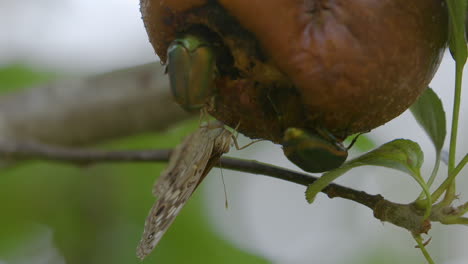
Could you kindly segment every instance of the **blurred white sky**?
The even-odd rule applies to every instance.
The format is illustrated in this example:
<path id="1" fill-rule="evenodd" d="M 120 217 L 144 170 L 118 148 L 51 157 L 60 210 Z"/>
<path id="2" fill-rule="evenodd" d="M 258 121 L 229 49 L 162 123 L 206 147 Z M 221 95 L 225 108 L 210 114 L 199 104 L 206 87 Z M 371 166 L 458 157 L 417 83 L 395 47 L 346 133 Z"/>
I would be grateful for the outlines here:
<path id="1" fill-rule="evenodd" d="M 409 234 L 388 224 L 383 225 L 373 217 L 368 209 L 339 199 L 330 200 L 321 195 L 313 205 L 305 204 L 302 187 L 263 177 L 251 177 L 247 175 L 230 176 L 231 172 L 224 172 L 229 192 L 231 209 L 227 212 L 223 209 L 222 194 L 207 197 L 211 205 L 209 211 L 214 217 L 219 230 L 244 247 L 248 247 L 278 263 L 310 263 L 315 260 L 319 263 L 346 263 L 361 256 L 365 252 L 371 253 L 376 250 L 389 250 L 396 263 L 410 259 L 422 260 Z M 15 62 L 21 62 L 60 71 L 86 73 L 109 70 L 157 60 L 149 43 L 140 17 L 138 0 L 32 0 L 10 1 L 2 0 L 0 4 L 0 66 Z M 360 169 L 338 180 L 348 185 L 374 193 L 382 193 L 393 201 L 407 202 L 414 198 L 414 191 L 419 188 L 410 178 L 392 171 Z M 468 263 L 468 252 L 462 247 L 468 243 L 468 228 L 460 226 L 450 227 L 435 224 L 431 234 L 434 238 L 428 248 L 441 263 Z M 377 129 L 370 134 L 372 138 L 381 143 L 397 138 L 408 138 L 417 141 L 427 153 L 424 172 L 429 173 L 433 161 L 432 146 L 423 131 L 419 129 L 410 115 L 406 113 L 384 126 Z M 432 85 L 441 97 L 450 121 L 453 79 L 453 63 L 447 55 Z M 266 144 L 265 148 L 258 148 L 253 158 L 284 166 L 292 166 L 284 158 L 279 147 Z M 459 150 L 460 156 L 467 152 L 468 141 L 466 137 L 468 115 L 467 106 L 463 103 Z M 461 179 L 464 187 L 460 188 L 462 201 L 468 200 L 468 181 Z M 212 189 L 220 191 L 218 178 L 213 175 L 206 185 Z M 460 178 L 467 177 L 466 171 Z"/>
<path id="2" fill-rule="evenodd" d="M 0 65 L 15 62 L 22 62 L 50 68 L 51 70 L 89 72 L 102 71 L 157 60 L 147 38 L 139 11 L 139 0 L 26 0 L 16 1 L 1 0 L 0 5 Z"/>

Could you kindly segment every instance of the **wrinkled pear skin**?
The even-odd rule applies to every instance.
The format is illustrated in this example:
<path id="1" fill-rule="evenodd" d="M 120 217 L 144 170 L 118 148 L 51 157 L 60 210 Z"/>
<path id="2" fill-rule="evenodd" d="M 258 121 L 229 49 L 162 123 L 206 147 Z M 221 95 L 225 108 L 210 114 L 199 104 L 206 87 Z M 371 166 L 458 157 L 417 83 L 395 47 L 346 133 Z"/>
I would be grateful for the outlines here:
<path id="1" fill-rule="evenodd" d="M 150 41 L 162 61 L 166 62 L 166 50 L 173 39 L 188 31 L 198 31 L 202 34 L 206 34 L 221 54 L 217 61 L 220 73 L 215 81 L 217 93 L 207 109 L 216 118 L 233 127 L 239 126 L 239 131 L 253 138 L 262 138 L 281 143 L 284 131 L 289 127 L 296 127 L 311 131 L 318 127 L 326 129 L 341 139 L 351 134 L 368 131 L 385 123 L 399 115 L 413 103 L 428 85 L 437 69 L 446 46 L 448 26 L 447 10 L 442 0 L 280 0 L 141 0 L 141 10 Z"/>

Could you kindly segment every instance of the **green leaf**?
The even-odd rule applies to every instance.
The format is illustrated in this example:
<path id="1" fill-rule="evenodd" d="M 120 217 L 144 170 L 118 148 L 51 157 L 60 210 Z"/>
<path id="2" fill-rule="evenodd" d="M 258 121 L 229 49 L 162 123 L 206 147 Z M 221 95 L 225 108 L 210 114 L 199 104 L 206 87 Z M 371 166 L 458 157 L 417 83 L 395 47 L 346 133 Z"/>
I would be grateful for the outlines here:
<path id="1" fill-rule="evenodd" d="M 467 57 L 466 35 L 465 30 L 465 22 L 467 7 L 467 0 L 446 0 L 450 18 L 449 35 L 449 45 L 450 51 L 452 55 L 456 62 L 461 64 L 465 64 Z"/>
<path id="2" fill-rule="evenodd" d="M 419 98 L 411 107 L 410 110 L 420 126 L 423 128 L 430 138 L 436 149 L 439 154 L 442 149 L 446 135 L 446 121 L 445 112 L 441 101 L 437 95 L 429 86 L 426 90 Z"/>
<path id="3" fill-rule="evenodd" d="M 446 135 L 446 120 L 445 113 L 442 102 L 434 91 L 428 87 L 424 93 L 419 98 L 411 107 L 410 109 L 417 122 L 425 130 L 435 147 L 436 151 L 436 158 L 433 170 L 427 184 L 430 188 L 436 177 L 440 164 L 442 148 L 444 144 Z M 421 192 L 420 198 L 424 195 Z"/>
<path id="4" fill-rule="evenodd" d="M 413 177 L 423 189 L 427 199 L 427 204 L 425 217 L 429 217 L 432 204 L 429 188 L 421 176 L 420 171 L 423 162 L 424 156 L 418 144 L 412 141 L 403 139 L 397 139 L 383 145 L 378 148 L 359 157 L 349 161 L 339 168 L 325 173 L 315 182 L 308 187 L 306 191 L 306 198 L 309 203 L 313 202 L 315 196 L 333 181 L 351 169 L 356 167 L 368 165 L 385 167 L 395 169 L 406 173 Z"/>

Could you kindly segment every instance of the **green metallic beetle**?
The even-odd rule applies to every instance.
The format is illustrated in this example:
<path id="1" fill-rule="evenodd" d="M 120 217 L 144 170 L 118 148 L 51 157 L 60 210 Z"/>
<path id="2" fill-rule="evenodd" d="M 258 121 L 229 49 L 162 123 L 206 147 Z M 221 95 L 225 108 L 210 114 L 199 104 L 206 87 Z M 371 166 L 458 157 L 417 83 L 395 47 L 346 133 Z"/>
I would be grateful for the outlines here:
<path id="1" fill-rule="evenodd" d="M 185 110 L 190 111 L 202 109 L 210 98 L 215 94 L 215 88 L 213 82 L 217 73 L 215 52 L 207 41 L 201 37 L 190 34 L 188 34 L 179 39 L 174 40 L 169 47 L 167 53 L 168 62 L 167 71 L 170 81 L 171 90 L 176 102 L 182 106 Z M 318 134 L 312 134 L 298 128 L 287 128 L 283 140 L 283 151 L 287 158 L 302 169 L 309 172 L 323 172 L 337 168 L 344 163 L 348 155 L 348 149 L 343 146 L 335 137 L 325 130 L 317 130 Z"/>
<path id="2" fill-rule="evenodd" d="M 323 136 L 312 134 L 298 128 L 288 128 L 284 134 L 283 149 L 284 153 L 287 158 L 302 169 L 309 172 L 322 172 L 331 170 L 340 167 L 345 162 L 348 155 L 348 148 L 345 148 L 341 142 L 328 132 L 324 130 L 319 131 Z"/>
<path id="3" fill-rule="evenodd" d="M 171 90 L 176 102 L 188 111 L 198 110 L 204 107 L 208 99 L 215 94 L 213 81 L 216 74 L 216 62 L 215 53 L 212 49 L 207 41 L 198 36 L 187 34 L 181 38 L 174 40 L 169 47 L 167 53 L 168 62 L 166 70 L 169 76 Z"/>

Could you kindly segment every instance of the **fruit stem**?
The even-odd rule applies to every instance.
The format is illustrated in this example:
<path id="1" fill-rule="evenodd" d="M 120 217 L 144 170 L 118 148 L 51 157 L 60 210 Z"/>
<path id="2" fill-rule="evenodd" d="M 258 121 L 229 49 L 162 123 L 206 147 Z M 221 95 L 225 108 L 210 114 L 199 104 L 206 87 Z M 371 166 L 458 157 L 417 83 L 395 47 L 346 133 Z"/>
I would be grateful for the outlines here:
<path id="1" fill-rule="evenodd" d="M 462 84 L 462 80 L 464 64 L 465 63 L 457 61 L 456 63 L 455 86 L 454 102 L 453 111 L 451 133 L 449 154 L 448 171 L 448 179 L 449 184 L 444 198 L 444 202 L 451 203 L 455 197 L 456 188 L 455 183 L 455 177 L 458 173 L 453 173 L 454 168 L 455 170 L 456 156 L 457 139 L 458 131 L 458 126 L 460 107 L 461 96 Z"/>
<path id="2" fill-rule="evenodd" d="M 455 88 L 454 101 L 452 121 L 451 136 L 449 156 L 449 172 L 455 168 L 456 151 L 457 143 L 458 126 L 460 107 L 461 98 L 462 82 L 463 69 L 464 65 L 457 62 L 456 65 L 456 73 Z"/>

